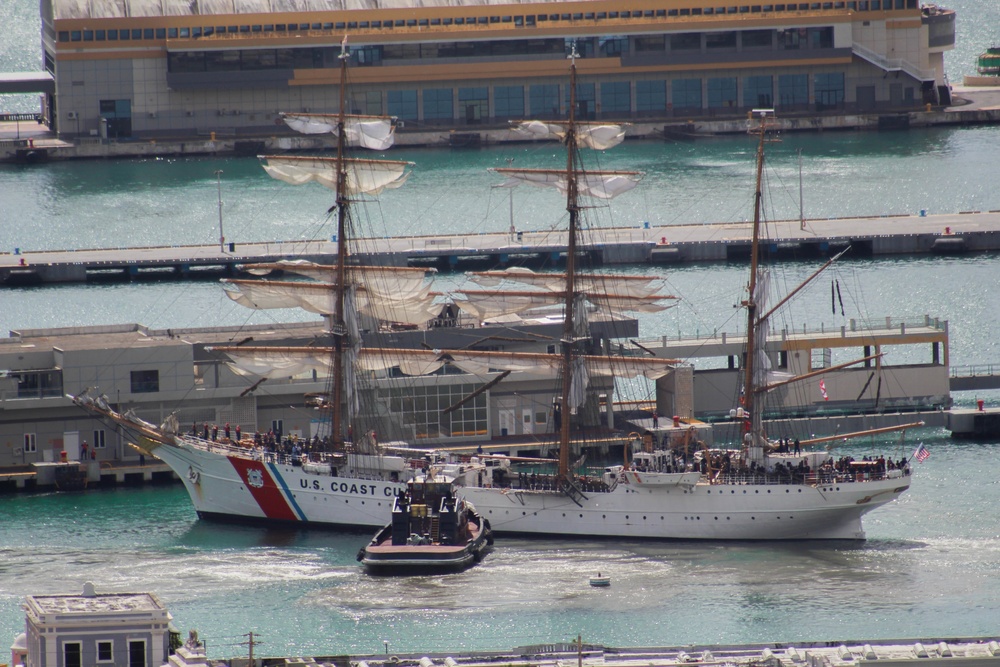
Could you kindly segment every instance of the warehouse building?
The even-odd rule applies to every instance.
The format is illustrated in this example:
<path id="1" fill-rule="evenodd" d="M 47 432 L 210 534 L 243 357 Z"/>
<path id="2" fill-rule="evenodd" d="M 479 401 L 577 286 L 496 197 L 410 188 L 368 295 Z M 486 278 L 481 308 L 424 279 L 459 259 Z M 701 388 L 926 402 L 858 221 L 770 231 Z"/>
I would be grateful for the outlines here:
<path id="1" fill-rule="evenodd" d="M 55 80 L 55 92 L 46 96 L 47 115 L 60 134 L 115 138 L 276 133 L 278 112 L 334 112 L 339 104 L 338 57 L 346 35 L 351 56 L 349 112 L 396 115 L 408 129 L 454 129 L 503 123 L 510 118 L 562 116 L 568 101 L 566 55 L 573 44 L 579 56 L 578 112 L 585 117 L 658 121 L 743 115 L 750 107 L 773 106 L 781 113 L 889 113 L 949 102 L 942 55 L 955 44 L 955 12 L 913 0 L 834 0 L 765 3 L 755 0 L 651 0 L 450 1 L 446 0 L 42 0 L 44 64 Z"/>

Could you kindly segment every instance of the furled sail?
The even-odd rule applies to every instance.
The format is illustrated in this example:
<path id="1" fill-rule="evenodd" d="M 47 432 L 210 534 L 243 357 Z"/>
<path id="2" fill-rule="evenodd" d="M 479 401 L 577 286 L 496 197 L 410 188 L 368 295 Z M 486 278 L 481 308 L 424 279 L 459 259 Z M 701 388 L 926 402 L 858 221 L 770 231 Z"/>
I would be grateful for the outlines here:
<path id="1" fill-rule="evenodd" d="M 263 276 L 275 271 L 279 271 L 330 282 L 334 281 L 338 272 L 337 264 L 319 264 L 310 260 L 296 259 L 240 265 L 240 270 Z M 376 282 L 387 286 L 389 280 L 404 281 L 421 285 L 426 274 L 437 273 L 436 269 L 428 267 L 421 268 L 386 266 L 368 266 L 351 264 L 348 269 L 352 274 L 359 275 L 369 283 Z M 394 287 L 390 289 L 410 289 L 399 283 L 399 287 Z"/>
<path id="2" fill-rule="evenodd" d="M 604 200 L 609 200 L 636 187 L 643 175 L 641 172 L 625 171 L 582 172 L 575 175 L 578 194 Z M 500 187 L 513 187 L 522 183 L 536 186 L 553 188 L 564 194 L 568 191 L 569 178 L 566 172 L 557 170 L 496 168 L 490 170 L 508 178 Z"/>
<path id="3" fill-rule="evenodd" d="M 574 280 L 578 290 L 585 292 L 599 292 L 637 297 L 654 296 L 660 288 L 655 284 L 658 278 L 649 276 L 636 276 L 589 274 L 576 273 Z M 473 281 L 485 287 L 499 286 L 504 280 L 530 285 L 555 292 L 564 291 L 566 283 L 566 273 L 537 273 L 524 267 L 512 267 L 502 271 L 472 272 L 468 274 Z M 675 298 L 671 296 L 661 296 L 660 298 Z"/>
<path id="4" fill-rule="evenodd" d="M 344 115 L 345 133 L 348 144 L 374 150 L 387 150 L 394 144 L 394 127 L 390 118 L 374 116 L 358 116 Z M 316 134 L 337 133 L 340 120 L 339 114 L 283 113 L 280 116 L 289 127 L 303 134 Z"/>
<path id="5" fill-rule="evenodd" d="M 432 350 L 397 348 L 361 348 L 355 364 L 361 370 L 375 371 L 396 368 L 409 375 L 429 374 L 450 363 L 471 374 L 481 376 L 493 372 L 506 370 L 548 375 L 554 377 L 561 371 L 559 355 L 494 351 L 452 350 Z M 309 371 L 328 371 L 333 364 L 326 348 L 296 346 L 212 346 L 208 350 L 225 353 L 229 357 L 231 366 L 238 372 L 273 378 L 286 377 Z M 637 357 L 612 357 L 592 355 L 582 355 L 577 358 L 586 366 L 589 376 L 608 376 L 628 378 L 644 377 L 656 379 L 667 375 L 679 361 L 672 359 Z"/>
<path id="6" fill-rule="evenodd" d="M 346 174 L 346 196 L 365 194 L 375 195 L 386 189 L 395 189 L 404 184 L 410 172 L 406 170 L 413 163 L 400 161 L 357 159 L 343 158 L 343 167 Z M 312 182 L 318 183 L 332 190 L 336 190 L 340 161 L 334 157 L 272 156 L 259 156 L 266 161 L 263 167 L 268 174 L 274 178 L 293 185 L 300 185 Z"/>
<path id="7" fill-rule="evenodd" d="M 336 293 L 333 284 L 314 282 L 225 280 L 223 284 L 234 289 L 226 289 L 225 293 L 231 299 L 242 306 L 257 310 L 298 307 L 306 311 L 328 316 L 334 314 L 336 306 Z M 363 282 L 354 298 L 358 312 L 371 316 L 381 321 L 421 325 L 437 316 L 441 306 L 435 306 L 434 301 L 441 294 L 430 291 L 430 286 L 419 280 L 392 281 L 392 285 L 377 284 L 370 287 Z"/>
<path id="8" fill-rule="evenodd" d="M 588 123 L 576 121 L 575 126 L 576 146 L 602 150 L 613 148 L 623 141 L 628 124 Z M 569 126 L 567 122 L 531 120 L 512 123 L 514 130 L 535 139 L 553 139 L 564 140 Z"/>
<path id="9" fill-rule="evenodd" d="M 565 304 L 565 293 L 541 291 L 533 292 L 518 291 L 486 292 L 463 290 L 460 294 L 463 299 L 455 299 L 455 303 L 458 307 L 481 321 L 494 319 L 511 314 L 522 315 L 538 308 L 559 306 Z M 671 306 L 661 302 L 665 298 L 656 295 L 639 297 L 615 294 L 591 293 L 580 293 L 585 302 L 607 314 L 618 314 L 632 312 L 654 313 L 665 310 Z"/>

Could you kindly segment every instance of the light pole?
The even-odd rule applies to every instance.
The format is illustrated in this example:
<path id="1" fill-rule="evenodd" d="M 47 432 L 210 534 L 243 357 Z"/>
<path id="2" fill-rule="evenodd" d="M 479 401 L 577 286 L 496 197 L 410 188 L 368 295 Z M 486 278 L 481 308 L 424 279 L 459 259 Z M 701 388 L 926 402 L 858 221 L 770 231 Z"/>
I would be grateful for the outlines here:
<path id="1" fill-rule="evenodd" d="M 509 224 L 510 242 L 513 243 L 516 235 L 516 230 L 514 222 L 514 207 L 513 198 L 514 188 L 511 186 L 509 194 Z M 514 158 L 507 158 L 507 162 L 508 168 L 511 168 Z"/>
<path id="2" fill-rule="evenodd" d="M 220 245 L 220 251 L 224 253 L 225 251 L 224 244 L 225 240 L 223 230 L 223 218 L 221 192 L 221 176 L 223 172 L 222 170 L 216 170 L 215 174 L 217 178 L 218 208 L 219 231 L 220 235 L 219 239 Z"/>
<path id="3" fill-rule="evenodd" d="M 805 228 L 804 212 L 803 193 L 802 170 L 802 148 L 798 148 L 799 184 L 799 192 L 800 214 L 800 229 L 804 230 Z"/>

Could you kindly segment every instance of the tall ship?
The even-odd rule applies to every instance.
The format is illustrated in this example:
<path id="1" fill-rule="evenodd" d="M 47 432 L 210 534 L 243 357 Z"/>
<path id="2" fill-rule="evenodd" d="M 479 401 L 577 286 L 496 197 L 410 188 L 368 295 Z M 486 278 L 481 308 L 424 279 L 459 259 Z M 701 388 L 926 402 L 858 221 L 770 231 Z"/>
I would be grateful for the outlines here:
<path id="1" fill-rule="evenodd" d="M 510 186 L 521 183 L 555 189 L 567 197 L 565 272 L 540 273 L 519 269 L 479 272 L 469 277 L 483 289 L 464 289 L 448 295 L 432 292 L 422 269 L 361 266 L 349 252 L 355 216 L 366 196 L 403 184 L 409 163 L 346 157 L 349 144 L 385 151 L 392 141 L 392 119 L 347 115 L 343 98 L 337 115 L 286 115 L 287 123 L 303 132 L 333 132 L 338 139 L 335 158 L 267 156 L 265 169 L 273 176 L 291 184 L 319 182 L 334 190 L 339 257 L 332 267 L 295 262 L 247 268 L 265 274 L 277 269 L 313 279 L 227 281 L 227 292 L 237 302 L 252 308 L 302 307 L 326 317 L 329 330 L 323 339 L 304 346 L 258 345 L 249 339 L 211 349 L 237 370 L 261 382 L 310 372 L 328 377 L 327 390 L 312 398 L 314 408 L 327 416 L 322 436 L 290 443 L 226 432 L 221 438 L 195 423 L 190 429 L 169 418 L 158 426 L 116 411 L 101 396 L 77 395 L 75 403 L 133 433 L 137 446 L 167 463 L 181 477 L 201 518 L 361 528 L 381 527 L 405 484 L 429 467 L 447 462 L 464 485 L 459 493 L 498 534 L 733 540 L 864 539 L 863 515 L 898 498 L 911 484 L 907 458 L 831 456 L 821 439 L 789 440 L 767 432 L 764 420 L 766 396 L 806 377 L 782 377 L 771 368 L 765 343 L 769 319 L 784 302 L 764 310 L 769 279 L 761 261 L 762 181 L 768 114 L 760 119 L 750 279 L 741 306 L 747 311 L 746 351 L 741 362 L 743 385 L 730 413 L 742 436 L 729 449 L 704 443 L 695 427 L 677 424 L 668 433 L 656 424 L 621 437 L 613 431 L 611 407 L 626 385 L 662 390 L 661 383 L 684 364 L 641 347 L 625 349 L 592 332 L 602 322 L 611 331 L 631 313 L 655 312 L 670 306 L 653 277 L 613 276 L 581 269 L 589 211 L 638 185 L 639 171 L 587 171 L 580 157 L 584 149 L 610 150 L 625 138 L 623 125 L 577 120 L 575 52 L 570 54 L 568 118 L 561 121 L 522 121 L 515 128 L 533 138 L 558 138 L 566 147 L 566 164 L 558 169 L 495 168 Z M 497 385 L 515 383 L 536 407 L 524 409 L 524 425 L 539 424 L 555 434 L 556 458 L 525 462 L 503 455 L 466 456 L 455 463 L 453 454 L 420 446 L 421 432 L 412 427 L 408 439 L 399 428 L 403 403 L 371 401 L 372 383 L 444 385 L 458 377 L 478 378 L 467 395 L 435 403 L 439 429 L 448 415 L 450 430 L 490 443 L 489 433 L 450 415 L 479 409 L 476 402 Z M 402 333 L 433 321 L 452 327 L 462 317 L 473 319 L 480 345 L 404 347 L 390 343 Z M 584 468 L 587 451 L 604 452 L 623 443 L 628 460 L 595 473 Z M 536 317 L 557 329 L 552 336 L 537 336 L 505 323 Z M 372 344 L 374 333 L 388 333 L 389 344 Z M 346 89 L 347 65 L 341 60 L 341 90 Z M 512 429 L 518 414 L 499 415 Z M 418 400 L 400 390 L 398 401 Z M 837 367 L 872 361 L 873 355 Z M 599 204 L 581 205 L 584 196 Z M 498 325 L 493 335 L 483 325 Z"/>
<path id="2" fill-rule="evenodd" d="M 599 479 L 575 474 L 569 460 L 575 429 L 571 415 L 581 408 L 579 373 L 586 374 L 585 365 L 578 363 L 580 339 L 575 328 L 575 253 L 568 251 L 565 284 L 566 304 L 561 354 L 564 416 L 561 424 L 558 466 L 552 474 L 523 474 L 500 469 L 489 486 L 466 488 L 464 492 L 498 533 L 722 540 L 865 539 L 862 516 L 898 498 L 910 487 L 911 470 L 908 458 L 865 457 L 861 462 L 844 455 L 835 460 L 818 439 L 803 441 L 769 436 L 763 418 L 767 394 L 821 373 L 790 378 L 774 371 L 765 349 L 769 319 L 791 296 L 768 308 L 769 274 L 762 261 L 763 172 L 769 110 L 762 110 L 754 131 L 758 136 L 750 276 L 740 306 L 746 310 L 746 345 L 742 360 L 742 388 L 730 415 L 740 427 L 741 439 L 730 448 L 715 449 L 683 439 L 661 440 L 655 431 L 636 439 L 631 462 L 608 468 Z M 548 131 L 564 140 L 568 157 L 563 173 L 501 170 L 510 178 L 551 185 L 566 194 L 568 248 L 573 249 L 582 230 L 580 196 L 597 178 L 612 181 L 622 175 L 585 172 L 578 161 L 578 149 L 589 145 L 588 125 L 575 120 L 576 66 L 571 57 L 569 118 L 566 122 L 547 124 Z M 622 136 L 607 126 L 599 130 L 604 137 Z M 918 422 L 881 431 L 902 431 L 922 424 Z M 841 366 L 871 362 L 874 354 Z M 529 126 L 539 133 L 540 121 Z M 838 441 L 855 434 L 842 434 Z"/>

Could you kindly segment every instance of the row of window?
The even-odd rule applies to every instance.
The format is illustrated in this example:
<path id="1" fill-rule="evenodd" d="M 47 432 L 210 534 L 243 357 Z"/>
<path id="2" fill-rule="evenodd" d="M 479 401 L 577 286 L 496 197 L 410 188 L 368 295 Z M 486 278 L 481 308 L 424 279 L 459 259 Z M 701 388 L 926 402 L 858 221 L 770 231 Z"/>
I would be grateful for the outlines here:
<path id="1" fill-rule="evenodd" d="M 28 454 L 37 452 L 37 433 L 23 433 L 23 453 Z M 94 449 L 106 449 L 106 432 L 103 430 L 94 430 L 92 438 L 88 444 Z"/>
<path id="2" fill-rule="evenodd" d="M 779 31 L 771 29 L 719 32 L 694 32 L 665 35 L 612 36 L 597 38 L 567 39 L 487 40 L 479 41 L 370 45 L 352 51 L 352 59 L 358 66 L 378 66 L 385 61 L 450 59 L 455 58 L 500 58 L 518 56 L 566 55 L 574 46 L 579 56 L 619 57 L 623 55 L 674 52 L 705 52 L 742 49 L 779 50 L 826 49 L 833 47 L 834 33 L 832 26 Z M 334 47 L 311 47 L 305 48 L 251 49 L 221 51 L 189 51 L 168 53 L 168 73 L 184 73 L 239 71 L 256 71 L 274 69 L 315 69 L 339 66 L 339 50 Z"/>
<path id="3" fill-rule="evenodd" d="M 63 667 L 83 667 L 84 662 L 83 642 L 63 642 L 63 658 L 62 663 Z M 127 640 L 128 659 L 127 663 L 128 667 L 146 667 L 146 642 L 142 640 L 134 640 Z M 96 644 L 96 663 L 113 663 L 113 642 L 109 640 L 98 640 Z"/>
<path id="4" fill-rule="evenodd" d="M 796 74 L 748 76 L 742 79 L 742 96 L 738 77 L 725 77 L 607 82 L 601 83 L 599 90 L 594 83 L 578 84 L 576 97 L 579 116 L 626 117 L 632 113 L 651 115 L 671 110 L 676 112 L 775 106 L 800 108 L 813 103 L 819 108 L 834 108 L 844 103 L 845 75 L 841 72 L 813 74 L 811 103 L 809 74 Z M 487 118 L 562 117 L 562 111 L 568 104 L 568 88 L 553 83 L 527 86 L 493 86 L 492 91 L 492 114 L 490 110 L 490 91 L 489 87 L 426 88 L 420 94 L 415 90 L 387 91 L 385 111 L 369 103 L 366 113 L 386 113 L 406 120 L 449 121 L 454 120 L 457 100 L 458 117 L 472 122 Z"/>
<path id="5" fill-rule="evenodd" d="M 480 436 L 485 435 L 489 426 L 488 413 L 488 395 L 482 392 L 448 413 L 446 409 L 454 406 L 482 387 L 475 384 L 448 385 L 386 389 L 379 392 L 379 398 L 388 405 L 389 412 L 396 416 L 399 423 L 411 431 L 415 439 Z"/>
<path id="6" fill-rule="evenodd" d="M 543 23 L 677 17 L 730 14 L 762 13 L 848 9 L 854 11 L 887 11 L 919 8 L 919 0 L 828 0 L 821 2 L 809 2 L 723 6 L 704 8 L 682 8 L 627 11 L 563 13 L 524 15 L 499 15 L 466 17 L 296 23 L 244 24 L 165 28 L 147 28 L 59 31 L 56 38 L 60 42 L 126 41 L 206 38 L 221 35 L 285 34 L 309 31 L 331 31 L 406 28 L 420 28 L 432 26 L 510 24 L 516 27 L 533 27 Z"/>
<path id="7" fill-rule="evenodd" d="M 16 378 L 18 383 L 17 398 L 38 398 L 59 397 L 63 396 L 63 379 L 61 370 L 45 370 L 41 371 L 12 371 L 10 375 Z M 131 393 L 150 393 L 159 391 L 158 370 L 131 371 Z M 102 101 L 100 110 L 102 114 L 106 115 L 108 110 L 107 101 Z M 114 101 L 112 101 L 110 111 L 114 111 Z M 122 101 L 127 105 L 129 101 Z"/>

